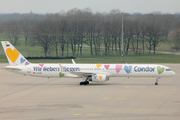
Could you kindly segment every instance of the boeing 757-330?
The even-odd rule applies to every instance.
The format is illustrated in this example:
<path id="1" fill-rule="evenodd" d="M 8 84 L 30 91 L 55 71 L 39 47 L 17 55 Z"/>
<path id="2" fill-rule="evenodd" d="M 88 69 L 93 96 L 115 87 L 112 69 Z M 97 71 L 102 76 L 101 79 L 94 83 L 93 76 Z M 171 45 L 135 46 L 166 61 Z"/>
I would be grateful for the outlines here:
<path id="1" fill-rule="evenodd" d="M 119 63 L 115 64 L 76 64 L 74 60 L 72 58 L 72 64 L 63 64 L 59 63 L 55 64 L 52 63 L 46 64 L 39 63 L 39 64 L 30 63 L 12 44 L 8 41 L 1 41 L 3 47 L 7 58 L 9 62 L 9 65 L 2 69 L 10 70 L 9 71 L 21 74 L 26 75 L 41 77 L 48 77 L 46 78 L 54 77 L 58 78 L 73 77 L 82 78 L 83 82 L 80 82 L 80 85 L 86 85 L 90 83 L 88 82 L 104 82 L 108 81 L 110 77 L 156 77 L 155 85 L 158 85 L 158 79 L 160 79 L 160 77 L 164 77 L 173 76 L 176 74 L 168 67 L 163 65 L 153 64 L 123 64 Z"/>

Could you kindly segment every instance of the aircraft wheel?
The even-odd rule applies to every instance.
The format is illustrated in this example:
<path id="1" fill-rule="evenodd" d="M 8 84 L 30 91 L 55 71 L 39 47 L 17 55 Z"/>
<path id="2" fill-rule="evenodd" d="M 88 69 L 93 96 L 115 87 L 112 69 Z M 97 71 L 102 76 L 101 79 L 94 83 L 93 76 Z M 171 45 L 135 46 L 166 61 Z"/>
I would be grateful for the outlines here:
<path id="1" fill-rule="evenodd" d="M 155 84 L 156 85 L 158 85 L 157 81 Z"/>
<path id="2" fill-rule="evenodd" d="M 89 84 L 89 81 L 86 81 L 86 84 Z"/>
<path id="3" fill-rule="evenodd" d="M 84 85 L 87 85 L 87 82 L 84 82 Z"/>
<path id="4" fill-rule="evenodd" d="M 80 82 L 80 85 L 84 85 L 84 82 Z"/>
<path id="5" fill-rule="evenodd" d="M 157 77 L 156 80 L 155 85 L 158 85 L 158 79 L 160 79 L 160 77 Z"/>

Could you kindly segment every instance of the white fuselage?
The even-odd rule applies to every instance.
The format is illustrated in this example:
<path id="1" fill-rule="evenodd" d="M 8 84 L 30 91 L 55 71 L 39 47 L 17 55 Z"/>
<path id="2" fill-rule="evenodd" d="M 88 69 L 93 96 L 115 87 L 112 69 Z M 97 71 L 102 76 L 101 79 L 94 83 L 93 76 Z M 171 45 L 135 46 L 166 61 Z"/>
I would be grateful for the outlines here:
<path id="1" fill-rule="evenodd" d="M 64 74 L 63 78 L 64 77 L 84 77 L 84 74 L 73 74 L 76 73 L 83 73 L 100 74 L 104 74 L 108 77 L 163 77 L 172 76 L 176 74 L 172 71 L 166 66 L 154 64 L 61 64 L 63 68 L 63 69 L 58 65 L 60 64 L 30 64 L 26 66 L 20 66 L 22 65 L 16 66 L 22 70 L 14 70 L 16 71 L 10 70 L 13 72 L 19 73 L 21 74 L 34 76 L 43 77 L 60 77 L 60 72 Z"/>

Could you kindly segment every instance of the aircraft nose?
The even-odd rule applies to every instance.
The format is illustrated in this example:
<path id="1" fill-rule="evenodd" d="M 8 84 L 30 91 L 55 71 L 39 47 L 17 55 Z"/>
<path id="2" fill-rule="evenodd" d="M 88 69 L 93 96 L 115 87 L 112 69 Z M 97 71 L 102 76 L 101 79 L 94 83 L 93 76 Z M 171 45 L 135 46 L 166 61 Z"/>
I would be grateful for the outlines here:
<path id="1" fill-rule="evenodd" d="M 176 74 L 173 70 L 172 72 L 173 76 L 176 75 Z"/>

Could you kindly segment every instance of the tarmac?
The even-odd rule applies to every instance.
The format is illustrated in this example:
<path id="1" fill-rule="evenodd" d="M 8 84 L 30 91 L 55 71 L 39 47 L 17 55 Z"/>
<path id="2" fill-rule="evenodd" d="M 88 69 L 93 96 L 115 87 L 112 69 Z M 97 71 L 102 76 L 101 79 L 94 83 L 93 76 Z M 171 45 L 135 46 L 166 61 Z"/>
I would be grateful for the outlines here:
<path id="1" fill-rule="evenodd" d="M 172 77 L 160 78 L 158 87 L 154 85 L 156 78 L 136 77 L 129 77 L 131 78 L 123 77 L 112 77 L 108 82 L 104 83 L 96 83 L 90 82 L 90 84 L 85 86 L 80 86 L 79 83 L 83 80 L 79 78 L 45 78 L 26 76 L 9 72 L 5 70 L 0 69 L 0 120 L 69 120 L 136 120 L 146 120 L 144 119 L 153 120 L 179 120 L 180 118 L 180 64 L 162 64 L 171 68 L 177 74 Z M 0 64 L 0 68 L 1 68 L 9 64 Z"/>

